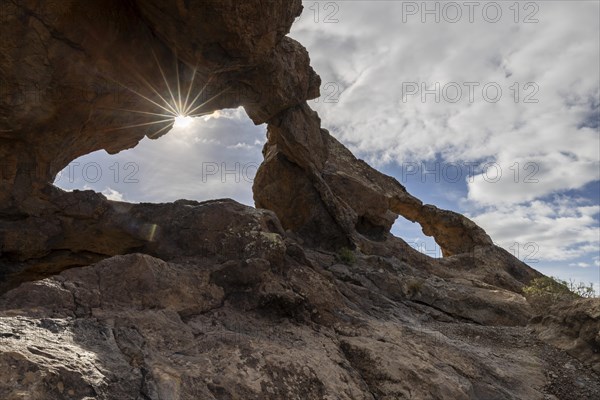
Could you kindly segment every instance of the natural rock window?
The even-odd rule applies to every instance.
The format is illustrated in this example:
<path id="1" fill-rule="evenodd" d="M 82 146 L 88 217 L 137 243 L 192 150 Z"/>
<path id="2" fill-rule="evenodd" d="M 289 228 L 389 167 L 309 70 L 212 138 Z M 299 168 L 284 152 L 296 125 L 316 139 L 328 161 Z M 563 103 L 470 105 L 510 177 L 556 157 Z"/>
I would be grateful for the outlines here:
<path id="1" fill-rule="evenodd" d="M 390 232 L 395 236 L 401 238 L 410 246 L 428 257 L 437 258 L 442 258 L 442 253 L 441 249 L 434 239 L 423 234 L 422 228 L 418 223 L 414 223 L 409 221 L 400 215 L 393 225 Z"/>
<path id="2" fill-rule="evenodd" d="M 247 205 L 253 205 L 252 186 L 256 172 L 263 158 L 261 153 L 266 137 L 266 126 L 253 124 L 242 108 L 217 111 L 207 116 L 177 118 L 168 133 L 156 139 L 143 138 L 135 148 L 110 155 L 102 150 L 80 157 L 73 161 L 57 175 L 53 184 L 65 190 L 94 190 L 103 194 L 109 199 L 136 203 L 143 202 L 161 203 L 185 199 L 201 201 L 222 198 L 230 198 Z"/>

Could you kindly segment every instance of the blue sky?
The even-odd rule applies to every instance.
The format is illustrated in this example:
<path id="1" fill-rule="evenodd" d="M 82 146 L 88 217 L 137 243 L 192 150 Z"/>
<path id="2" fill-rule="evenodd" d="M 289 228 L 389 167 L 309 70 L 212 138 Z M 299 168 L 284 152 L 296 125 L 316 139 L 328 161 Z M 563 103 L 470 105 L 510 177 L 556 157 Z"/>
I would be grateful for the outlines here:
<path id="1" fill-rule="evenodd" d="M 428 14 L 420 2 L 359 1 L 309 2 L 290 34 L 308 48 L 314 68 L 322 77 L 322 98 L 308 103 L 320 113 L 324 127 L 367 162 L 402 182 L 410 192 L 427 203 L 464 213 L 485 228 L 494 241 L 545 274 L 600 284 L 600 137 L 599 130 L 600 41 L 599 2 L 587 1 L 521 2 L 516 9 L 513 2 L 480 2 L 473 10 L 452 8 L 441 2 L 427 2 Z M 265 139 L 265 126 L 254 126 L 241 109 L 225 111 L 195 120 L 188 126 L 180 126 L 157 140 L 144 139 L 138 147 L 110 156 L 100 151 L 81 158 L 62 173 L 56 184 L 66 189 L 91 188 L 117 200 L 159 202 L 187 198 L 202 200 L 227 196 L 252 205 L 251 183 Z M 431 251 L 434 245 L 415 225 L 400 219 L 392 231 L 409 242 L 422 243 Z M 102 171 L 102 177 L 97 180 L 96 171 Z"/>

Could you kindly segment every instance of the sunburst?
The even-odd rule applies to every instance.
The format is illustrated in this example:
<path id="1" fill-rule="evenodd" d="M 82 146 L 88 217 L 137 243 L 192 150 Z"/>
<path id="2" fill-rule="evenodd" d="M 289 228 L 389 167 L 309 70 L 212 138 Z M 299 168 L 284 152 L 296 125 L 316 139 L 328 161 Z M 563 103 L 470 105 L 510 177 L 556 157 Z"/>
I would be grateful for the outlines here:
<path id="1" fill-rule="evenodd" d="M 230 89 L 226 88 L 198 105 L 197 103 L 213 79 L 211 75 L 206 82 L 190 102 L 198 69 L 197 65 L 193 70 L 191 79 L 186 91 L 182 92 L 179 62 L 175 54 L 175 69 L 176 87 L 172 88 L 155 52 L 151 51 L 161 76 L 167 89 L 168 95 L 164 95 L 153 85 L 139 73 L 133 74 L 156 96 L 155 100 L 116 80 L 109 77 L 107 78 L 157 108 L 157 112 L 153 112 L 121 108 L 113 108 L 103 107 L 111 110 L 138 114 L 158 119 L 152 121 L 113 128 L 105 131 L 113 131 L 145 126 L 150 127 L 158 125 L 157 130 L 146 135 L 151 138 L 157 137 L 170 127 L 185 128 L 190 126 L 194 118 L 212 114 L 212 112 L 202 112 L 202 108 L 222 95 Z"/>

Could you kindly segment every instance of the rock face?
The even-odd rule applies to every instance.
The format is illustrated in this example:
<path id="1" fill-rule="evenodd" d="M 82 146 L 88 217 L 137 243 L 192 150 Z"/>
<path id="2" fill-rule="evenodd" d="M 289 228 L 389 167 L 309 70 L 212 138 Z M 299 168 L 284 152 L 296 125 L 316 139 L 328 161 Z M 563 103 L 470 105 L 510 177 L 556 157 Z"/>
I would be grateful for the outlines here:
<path id="1" fill-rule="evenodd" d="M 310 66 L 307 52 L 300 44 L 285 36 L 302 7 L 299 1 L 243 2 L 212 0 L 186 3 L 161 1 L 127 2 L 71 2 L 44 4 L 34 1 L 21 1 L 8 4 L 3 14 L 2 37 L 15 39 L 4 41 L 0 69 L 6 95 L 0 97 L 0 155 L 2 162 L 0 177 L 0 214 L 12 221 L 51 212 L 46 203 L 49 181 L 74 158 L 99 149 L 113 153 L 133 146 L 145 135 L 152 137 L 164 134 L 171 125 L 170 109 L 183 112 L 180 103 L 190 103 L 187 109 L 196 113 L 243 105 L 255 123 L 269 122 L 269 140 L 265 148 L 265 162 L 259 171 L 254 189 L 257 206 L 275 211 L 284 227 L 297 233 L 309 243 L 335 248 L 343 245 L 367 250 L 370 241 L 383 240 L 398 214 L 422 225 L 425 234 L 434 236 L 445 256 L 471 252 L 478 246 L 494 246 L 485 232 L 463 216 L 422 204 L 393 179 L 379 173 L 360 161 L 324 130 L 316 113 L 308 108 L 306 100 L 318 96 L 320 80 Z M 39 252 L 52 247 L 47 241 L 61 233 L 55 228 L 47 237 L 45 232 L 33 234 Z M 194 99 L 186 101 L 176 94 L 188 87 Z M 3 251 L 13 255 L 13 245 L 3 244 Z"/>
<path id="2" fill-rule="evenodd" d="M 555 305 L 547 315 L 538 316 L 533 320 L 536 324 L 535 329 L 541 338 L 572 355 L 587 362 L 597 374 L 600 374 L 600 302 L 596 299 L 583 299 L 570 303 Z"/>
<path id="3" fill-rule="evenodd" d="M 600 392 L 597 363 L 598 325 L 597 300 L 557 309 L 527 325 L 533 313 L 520 290 L 540 274 L 498 247 L 482 229 L 462 215 L 421 203 L 396 181 L 357 159 L 321 126 L 321 120 L 305 101 L 319 96 L 320 79 L 311 67 L 306 49 L 286 35 L 302 8 L 300 0 L 109 1 L 60 1 L 15 0 L 2 3 L 0 27 L 0 271 L 0 399 L 18 399 L 501 399 L 596 398 Z M 268 140 L 254 186 L 255 209 L 227 199 L 202 203 L 184 200 L 169 204 L 132 204 L 113 202 L 94 192 L 64 192 L 50 185 L 56 173 L 78 156 L 100 149 L 113 153 L 135 146 L 144 136 L 159 137 L 171 127 L 174 115 L 204 113 L 242 105 L 255 123 L 268 123 Z M 388 232 L 398 215 L 416 223 L 442 247 L 444 259 L 428 258 Z M 185 99 L 171 93 L 175 87 L 183 88 Z M 536 335 L 568 352 L 549 346 Z"/>
<path id="4" fill-rule="evenodd" d="M 4 252 L 2 260 L 2 281 L 0 288 L 4 291 L 23 281 L 48 276 L 70 267 L 85 265 L 118 254 L 142 252 L 166 259 L 181 257 L 207 258 L 220 262 L 237 258 L 243 259 L 261 256 L 270 261 L 280 263 L 283 257 L 283 247 L 272 241 L 274 236 L 284 232 L 275 215 L 267 210 L 251 209 L 229 200 L 207 202 L 179 201 L 172 204 L 132 204 L 107 201 L 104 197 L 91 191 L 66 193 L 54 188 L 50 194 L 46 210 L 51 211 L 51 216 L 30 216 L 16 221 L 4 222 Z"/>
<path id="5" fill-rule="evenodd" d="M 522 296 L 464 278 L 441 278 L 397 258 L 358 255 L 352 266 L 340 263 L 333 255 L 304 249 L 274 233 L 274 247 L 284 249 L 283 263 L 262 258 L 233 259 L 220 263 L 193 257 L 168 262 L 143 254 L 116 256 L 87 267 L 74 268 L 47 279 L 23 284 L 0 298 L 0 392 L 2 398 L 71 399 L 385 399 L 407 398 L 426 399 L 544 399 L 549 398 L 592 399 L 600 388 L 597 376 L 575 359 L 537 340 L 522 324 L 527 321 L 528 305 Z"/>

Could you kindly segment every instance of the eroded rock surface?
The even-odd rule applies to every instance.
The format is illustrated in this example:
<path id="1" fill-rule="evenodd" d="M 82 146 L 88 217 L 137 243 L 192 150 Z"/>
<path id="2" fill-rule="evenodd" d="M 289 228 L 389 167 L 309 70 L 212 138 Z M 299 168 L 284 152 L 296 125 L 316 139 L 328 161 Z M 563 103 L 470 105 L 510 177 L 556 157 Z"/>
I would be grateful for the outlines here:
<path id="1" fill-rule="evenodd" d="M 600 301 L 596 299 L 582 299 L 573 302 L 555 305 L 546 315 L 536 316 L 534 320 L 536 333 L 544 340 L 566 351 L 591 366 L 596 373 L 600 373 Z"/>
<path id="2" fill-rule="evenodd" d="M 0 262 L 1 290 L 5 290 L 23 281 L 45 277 L 70 267 L 81 266 L 118 254 L 141 252 L 168 260 L 185 257 L 205 258 L 221 262 L 226 260 L 254 258 L 259 255 L 276 264 L 282 263 L 284 247 L 281 243 L 283 230 L 276 216 L 270 211 L 245 207 L 231 200 L 218 200 L 201 203 L 183 200 L 165 204 L 133 204 L 107 201 L 105 197 L 92 191 L 67 193 L 53 187 L 44 200 L 44 215 L 30 215 L 11 221 L 0 221 L 0 233 L 3 239 L 3 256 Z"/>
<path id="3" fill-rule="evenodd" d="M 392 398 L 439 399 L 553 399 L 553 380 L 561 375 L 560 390 L 571 394 L 558 398 L 589 399 L 600 389 L 596 375 L 577 360 L 539 341 L 522 326 L 501 326 L 522 324 L 528 307 L 522 296 L 458 279 L 443 281 L 394 257 L 359 256 L 353 265 L 340 264 L 334 255 L 304 250 L 287 240 L 284 269 L 262 258 L 202 264 L 198 259 L 170 263 L 141 253 L 113 257 L 87 267 L 75 268 L 48 279 L 24 284 L 0 297 L 0 367 L 0 394 L 7 399 L 18 399 L 21 392 L 38 399 L 86 398 L 111 399 L 364 399 Z M 436 303 L 432 296 L 448 303 L 459 299 L 463 307 Z"/>
<path id="4" fill-rule="evenodd" d="M 318 96 L 320 82 L 302 45 L 285 36 L 302 9 L 300 0 L 106 1 L 62 1 L 12 0 L 1 3 L 0 114 L 0 398 L 5 399 L 473 399 L 595 399 L 600 392 L 597 373 L 597 302 L 558 309 L 526 326 L 533 314 L 520 289 L 540 274 L 497 246 L 483 230 L 463 215 L 424 204 L 394 180 L 357 159 L 323 127 L 318 116 L 305 102 Z M 226 199 L 200 203 L 184 200 L 169 204 L 130 204 L 110 201 L 95 192 L 64 192 L 50 185 L 56 173 L 76 157 L 102 148 L 112 154 L 134 146 L 145 136 L 152 138 L 166 133 L 181 105 L 169 91 L 178 85 L 191 91 L 190 113 L 208 113 L 218 109 L 242 106 L 255 123 L 268 123 L 268 141 L 254 187 L 256 210 Z M 398 215 L 416 223 L 443 248 L 444 259 L 428 258 L 388 232 Z M 536 335 L 564 350 L 541 342 Z M 156 114 L 166 114 L 159 123 Z"/>

